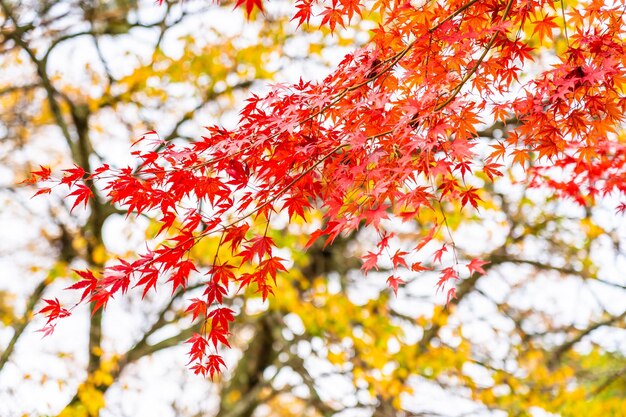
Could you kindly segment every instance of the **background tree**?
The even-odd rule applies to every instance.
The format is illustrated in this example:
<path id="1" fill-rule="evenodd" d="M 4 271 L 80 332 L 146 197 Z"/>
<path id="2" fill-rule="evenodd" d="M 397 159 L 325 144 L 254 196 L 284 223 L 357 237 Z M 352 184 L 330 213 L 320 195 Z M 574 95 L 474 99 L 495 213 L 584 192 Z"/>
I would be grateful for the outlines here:
<path id="1" fill-rule="evenodd" d="M 337 234 L 332 246 L 317 242 L 304 254 L 310 235 L 328 212 L 310 212 L 305 222 L 295 214 L 308 200 L 299 200 L 285 208 L 288 215 L 261 215 L 240 238 L 245 242 L 259 236 L 270 237 L 290 266 L 287 272 L 276 266 L 276 297 L 245 288 L 225 299 L 224 305 L 239 312 L 227 340 L 234 352 L 224 358 L 229 367 L 210 386 L 215 400 L 186 409 L 174 403 L 177 414 L 224 415 L 334 415 L 347 409 L 369 415 L 452 415 L 503 410 L 511 415 L 528 415 L 536 408 L 571 416 L 583 409 L 590 415 L 618 414 L 623 408 L 624 343 L 614 330 L 624 326 L 623 284 L 607 254 L 622 262 L 619 222 L 612 216 L 615 205 L 610 201 L 578 207 L 548 193 L 526 188 L 522 169 L 493 167 L 471 179 L 484 181 L 480 203 L 468 193 L 466 200 L 454 197 L 455 184 L 446 181 L 454 198 L 432 200 L 435 211 L 425 206 L 416 211 L 417 222 L 404 223 L 360 196 L 344 195 L 342 214 L 364 215 L 367 222 L 380 225 L 377 234 L 368 229 Z M 204 311 L 201 303 L 206 282 L 202 274 L 190 274 L 186 290 L 146 292 L 151 304 L 129 301 L 128 314 L 107 310 L 118 322 L 147 313 L 154 324 L 137 332 L 128 349 L 107 348 L 98 336 L 102 328 L 100 312 L 91 318 L 89 370 L 64 414 L 96 415 L 103 404 L 102 392 L 114 398 L 128 398 L 122 377 L 138 360 L 199 334 L 192 342 L 201 344 Z M 132 72 L 140 81 L 128 94 L 136 100 L 118 101 L 116 115 L 136 114 L 152 120 L 123 135 L 126 139 L 157 127 L 161 137 L 165 115 L 142 110 L 151 103 L 160 110 L 171 99 L 174 111 L 181 107 L 175 81 L 190 83 L 189 69 L 176 70 L 197 58 L 184 55 L 172 62 L 166 55 Z M 66 213 L 58 216 L 74 225 L 72 229 L 59 227 L 61 239 L 75 241 L 74 231 L 84 243 L 65 246 L 84 256 L 79 284 L 92 281 L 84 267 L 116 266 L 103 249 L 102 220 L 98 230 L 91 226 L 99 202 L 90 199 L 89 219 L 72 220 Z M 407 150 L 402 138 L 410 137 L 411 131 L 391 142 L 378 142 L 382 152 L 347 153 L 332 143 L 322 154 L 329 170 L 344 173 L 359 158 L 375 158 L 389 171 L 400 161 L 419 161 L 429 148 Z M 517 117 L 487 125 L 470 122 L 463 127 L 479 149 L 477 160 L 510 140 L 529 125 Z M 61 118 L 71 135 L 78 132 L 82 113 L 90 116 L 82 128 L 92 131 L 98 112 L 87 105 L 74 116 L 77 98 L 51 82 L 66 83 L 68 78 L 47 76 Z M 219 234 L 201 239 L 187 254 L 200 272 L 215 271 L 216 261 L 239 261 Z M 372 94 L 386 86 L 392 90 L 400 78 L 387 68 L 380 70 L 372 57 L 365 55 L 371 64 L 360 69 Z M 185 148 L 168 148 L 169 140 L 186 136 L 181 130 L 194 116 L 187 113 L 171 122 L 175 128 L 156 149 L 174 165 L 186 159 L 175 154 Z M 199 220 L 192 211 L 171 220 L 172 229 L 166 237 L 177 237 L 177 230 L 196 229 L 206 218 L 201 206 Z M 547 30 L 529 30 L 522 39 L 529 44 L 543 42 L 556 53 L 566 31 L 549 44 Z M 463 276 L 453 292 L 437 297 L 432 289 L 446 272 Z M 416 130 L 428 119 L 422 112 L 387 116 Z M 298 128 L 296 133 L 304 146 L 317 144 L 318 131 Z M 409 255 L 417 237 L 433 233 L 422 249 L 436 256 Z M 20 337 L 28 320 L 18 321 L 6 307 L 14 341 Z M 237 186 L 247 168 L 230 162 L 224 169 Z M 8 29 L 27 26 L 4 5 Z M 125 401 L 109 403 L 106 409 L 111 415 L 124 415 Z M 153 154 L 137 147 L 145 174 Z M 432 156 L 446 152 L 446 142 L 439 141 L 431 146 Z M 182 313 L 189 308 L 201 318 L 191 325 Z M 355 191 L 368 191 L 377 185 L 360 179 Z M 13 34 L 7 51 L 25 50 Z M 27 319 L 50 279 L 27 306 Z M 470 8 L 458 24 L 481 17 Z M 360 262 L 346 261 L 363 255 L 368 276 L 362 276 Z M 361 121 L 381 126 L 380 112 Z M 224 83 L 232 88 L 231 68 L 222 71 Z M 31 127 L 22 132 L 29 143 L 37 138 Z M 21 96 L 27 89 L 7 87 L 7 94 Z M 103 204 L 100 209 L 115 217 L 120 210 Z M 442 38 L 432 43 L 444 50 L 446 43 L 459 40 Z M 272 206 L 274 197 L 265 197 L 256 207 Z M 450 4 L 446 11 L 469 9 L 469 5 Z M 89 171 L 89 156 L 74 160 Z M 503 170 L 504 177 L 491 184 L 494 170 Z M 124 36 L 124 29 L 107 29 L 110 36 Z M 194 49 L 193 38 L 185 38 L 184 51 Z M 288 170 L 282 185 L 296 185 Z M 463 165 L 459 167 L 461 178 L 472 185 Z M 161 89 L 153 87 L 155 77 L 166 80 Z M 162 224 L 148 224 L 150 238 Z M 64 132 L 49 102 L 52 121 Z M 575 74 L 568 79 L 574 84 L 586 77 Z M 86 155 L 102 155 L 93 144 Z M 580 190 L 559 189 L 576 198 Z M 10 357 L 14 346 L 12 341 L 2 356 Z M 493 13 L 507 15 L 504 3 Z M 41 107 L 41 102 L 31 99 L 22 103 Z M 247 153 L 237 159 L 254 165 Z M 466 117 L 474 113 L 466 107 L 458 107 Z M 397 299 L 385 285 L 386 280 L 398 293 Z M 290 113 L 276 113 L 283 124 Z M 116 83 L 122 78 L 112 74 L 111 90 Z M 266 63 L 259 58 L 255 76 Z M 153 368 L 168 367 L 157 358 Z M 209 133 L 216 138 L 223 133 L 214 128 Z M 44 84 L 44 98 L 50 101 L 50 92 Z M 464 143 L 457 130 L 453 142 Z M 254 264 L 238 272 L 253 273 Z M 356 103 L 358 97 L 348 96 L 345 101 Z M 455 295 L 445 309 L 447 294 Z M 127 27 L 115 16 L 116 27 Z M 90 243 L 99 229 L 98 244 Z M 489 236 L 482 244 L 474 236 Z M 412 272 L 397 272 L 405 264 Z M 280 92 L 270 99 L 281 103 Z M 270 148 L 278 159 L 280 148 Z M 29 113 L 13 110 L 14 117 Z M 538 151 L 548 152 L 545 141 Z M 40 73 L 35 53 L 34 70 Z M 478 211 L 460 207 L 477 205 Z M 79 135 L 67 143 L 81 142 Z M 160 223 L 169 222 L 162 212 Z M 101 5 L 99 16 L 109 9 Z M 264 50 L 256 46 L 252 56 Z M 43 123 L 34 118 L 32 127 Z M 64 178 L 77 175 L 69 170 Z"/>

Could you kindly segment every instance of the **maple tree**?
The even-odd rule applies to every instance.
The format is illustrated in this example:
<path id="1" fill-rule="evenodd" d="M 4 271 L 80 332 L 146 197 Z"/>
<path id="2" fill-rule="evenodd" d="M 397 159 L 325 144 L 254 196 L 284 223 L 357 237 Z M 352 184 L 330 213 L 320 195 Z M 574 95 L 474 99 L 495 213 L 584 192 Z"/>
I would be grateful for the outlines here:
<path id="1" fill-rule="evenodd" d="M 623 5 L 586 4 L 568 8 L 563 2 L 471 2 L 373 3 L 380 19 L 368 46 L 348 56 L 324 81 L 275 86 L 267 96 L 253 95 L 242 110 L 240 124 L 233 130 L 211 125 L 203 138 L 182 145 L 151 131 L 131 148 L 138 162 L 130 167 L 68 168 L 57 181 L 46 166 L 35 170 L 33 181 L 49 181 L 39 194 L 68 188 L 74 213 L 101 194 L 131 216 L 146 215 L 158 220 L 149 250 L 136 257 L 109 263 L 99 271 L 78 270 L 79 281 L 70 285 L 99 314 L 112 298 L 136 287 L 143 298 L 165 282 L 174 295 L 183 292 L 191 281 L 205 292 L 189 300 L 185 310 L 201 324 L 189 336 L 190 364 L 196 372 L 216 378 L 226 365 L 219 352 L 233 344 L 234 296 L 269 298 L 274 303 L 259 325 L 270 341 L 280 340 L 271 327 L 281 328 L 282 314 L 299 310 L 307 335 L 323 335 L 339 359 L 328 354 L 331 361 L 352 363 L 355 380 L 366 380 L 379 402 L 376 411 L 401 408 L 398 397 L 411 389 L 405 382 L 414 369 L 445 384 L 445 376 L 454 376 L 472 388 L 472 397 L 489 407 L 514 409 L 521 395 L 529 397 L 521 411 L 535 403 L 547 409 L 567 410 L 574 398 L 580 404 L 581 391 L 567 392 L 568 368 L 558 366 L 558 360 L 578 360 L 570 348 L 599 324 L 611 325 L 624 320 L 620 313 L 592 324 L 555 349 L 553 356 L 519 324 L 515 331 L 533 340 L 516 356 L 522 368 L 542 364 L 526 378 L 510 375 L 506 368 L 483 363 L 497 382 L 492 388 L 481 388 L 459 369 L 448 368 L 455 361 L 480 363 L 469 354 L 471 340 L 463 338 L 460 346 L 431 346 L 445 327 L 461 334 L 461 326 L 448 325 L 455 305 L 468 297 L 481 274 L 508 262 L 585 275 L 590 271 L 569 269 L 515 256 L 507 245 L 479 256 L 467 256 L 453 236 L 457 227 L 480 211 L 500 203 L 510 222 L 513 243 L 548 229 L 541 217 L 523 219 L 506 204 L 518 204 L 521 210 L 529 203 L 492 195 L 499 176 L 516 175 L 532 187 L 547 189 L 590 210 L 605 196 L 623 193 Z M 381 341 L 397 340 L 405 330 L 389 323 L 402 315 L 385 311 L 389 298 L 382 293 L 361 311 L 353 301 L 304 280 L 302 294 L 280 279 L 307 269 L 296 261 L 297 253 L 283 254 L 288 242 L 273 230 L 281 215 L 295 225 L 312 224 L 316 227 L 295 250 L 312 247 L 312 258 L 366 227 L 374 230 L 378 243 L 364 251 L 362 269 L 374 276 L 376 268 L 394 293 L 399 294 L 425 270 L 434 270 L 449 309 L 436 308 L 430 324 L 418 318 L 424 334 L 417 346 L 402 346 L 392 374 L 376 374 L 388 364 L 387 346 L 371 346 L 354 332 L 354 324 L 300 305 L 297 300 L 317 297 L 317 304 L 343 312 L 341 317 L 361 323 Z M 329 5 L 300 1 L 295 21 L 303 25 L 315 19 L 335 31 L 363 12 L 361 3 L 335 2 Z M 539 47 L 553 46 L 560 56 L 552 69 L 539 71 L 530 81 L 519 82 Z M 57 319 L 71 312 L 51 297 L 41 306 L 50 332 Z M 560 401 L 523 389 L 537 385 L 558 389 Z M 527 312 L 502 302 L 495 303 L 504 314 L 523 318 Z M 482 126 L 498 127 L 505 134 L 485 147 L 480 138 L 494 136 Z M 399 219 L 416 228 L 408 238 L 389 224 Z M 586 235 L 603 234 L 586 216 L 582 225 Z M 433 249 L 429 261 L 416 259 L 425 249 Z M 198 247 L 212 252 L 199 261 Z M 335 341 L 351 339 L 351 350 Z M 509 385 L 509 394 L 502 394 L 501 381 Z M 224 410 L 234 400 L 224 395 Z M 613 396 L 608 407 L 621 406 Z M 324 403 L 313 402 L 322 411 Z"/>
<path id="2" fill-rule="evenodd" d="M 106 165 L 86 176 L 82 168 L 68 169 L 58 183 L 69 186 L 76 207 L 94 195 L 88 184 L 101 181 L 103 191 L 112 203 L 137 216 L 149 212 L 161 222 L 164 241 L 135 260 L 106 267 L 97 283 L 90 277 L 73 285 L 77 289 L 88 287 L 95 311 L 104 307 L 117 292 L 125 293 L 130 286 L 144 287 L 144 296 L 164 275 L 174 291 L 185 287 L 191 271 L 198 272 L 188 254 L 198 240 L 213 234 L 220 236 L 220 247 L 227 246 L 236 262 L 222 260 L 218 251 L 208 275 L 204 297 L 190 306 L 195 316 L 202 312 L 208 320 L 204 335 L 194 335 L 196 342 L 207 336 L 213 343 L 193 343 L 190 353 L 196 374 L 219 372 L 218 350 L 234 319 L 233 311 L 222 303 L 230 283 L 242 289 L 253 284 L 264 299 L 273 294 L 277 271 L 286 271 L 285 260 L 274 254 L 275 242 L 266 234 L 273 214 L 287 211 L 290 220 L 306 217 L 306 212 L 314 208 L 323 210 L 323 224 L 313 233 L 309 244 L 323 236 L 329 244 L 343 233 L 353 232 L 364 224 L 379 232 L 378 253 L 369 252 L 363 269 L 367 272 L 389 246 L 390 236 L 380 222 L 392 215 L 407 221 L 425 210 L 443 210 L 448 202 L 478 208 L 480 193 L 465 177 L 482 173 L 491 180 L 501 174 L 499 161 L 510 157 L 526 170 L 534 186 L 547 186 L 585 206 L 599 196 L 626 191 L 620 177 L 624 167 L 624 145 L 616 138 L 626 105 L 622 90 L 624 84 L 623 5 L 590 4 L 567 12 L 571 15 L 561 26 L 572 28 L 559 63 L 520 86 L 518 76 L 527 61 L 532 60 L 530 43 L 552 41 L 558 11 L 566 6 L 551 1 L 521 2 L 511 1 L 427 2 L 415 8 L 411 3 L 377 2 L 372 7 L 382 18 L 368 46 L 345 57 L 336 70 L 320 83 L 302 81 L 293 85 L 277 85 L 264 97 L 253 95 L 242 110 L 238 126 L 231 130 L 215 125 L 198 141 L 182 146 L 161 141 L 156 132 L 149 132 L 135 143 L 138 166 L 113 169 Z M 474 150 L 477 127 L 488 111 L 494 122 L 515 122 L 518 126 L 482 160 Z M 319 14 L 332 31 L 350 21 L 365 5 L 352 2 L 335 2 Z M 453 282 L 459 279 L 458 264 L 442 268 L 438 287 L 447 288 L 447 303 L 456 296 Z M 301 24 L 311 20 L 314 3 L 300 1 L 295 19 Z M 50 170 L 33 171 L 33 181 L 51 181 Z M 406 254 L 395 253 L 393 266 L 408 268 Z M 68 312 L 51 308 L 45 310 L 51 322 Z M 263 233 L 250 230 L 253 221 L 267 223 Z M 480 261 L 474 259 L 467 268 L 478 273 Z M 400 281 L 392 275 L 388 281 L 396 292 Z M 433 257 L 437 264 L 446 249 L 445 245 Z M 531 26 L 531 37 L 521 36 Z M 431 236 L 441 225 L 435 224 L 430 231 Z"/>

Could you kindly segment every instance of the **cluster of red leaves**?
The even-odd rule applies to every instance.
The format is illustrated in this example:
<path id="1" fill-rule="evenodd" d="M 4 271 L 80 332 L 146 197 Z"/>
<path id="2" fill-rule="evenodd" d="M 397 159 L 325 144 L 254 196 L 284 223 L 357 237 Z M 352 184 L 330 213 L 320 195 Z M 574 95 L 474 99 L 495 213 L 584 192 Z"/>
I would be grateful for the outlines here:
<path id="1" fill-rule="evenodd" d="M 115 171 L 106 166 L 88 176 L 77 167 L 67 171 L 60 183 L 70 186 L 75 206 L 92 196 L 88 184 L 101 180 L 109 201 L 136 215 L 146 213 L 158 219 L 167 238 L 161 245 L 140 255 L 137 260 L 107 266 L 97 279 L 88 271 L 80 271 L 81 281 L 71 287 L 83 290 L 82 297 L 103 308 L 117 292 L 125 293 L 131 285 L 146 293 L 166 277 L 173 290 L 186 286 L 190 274 L 203 272 L 207 278 L 203 296 L 192 300 L 187 312 L 206 321 L 205 331 L 190 338 L 190 357 L 194 372 L 212 376 L 224 366 L 218 347 L 228 345 L 229 328 L 235 313 L 223 304 L 230 286 L 254 288 L 265 298 L 272 293 L 277 273 L 285 270 L 284 260 L 273 254 L 274 243 L 268 235 L 252 233 L 252 223 L 270 222 L 272 213 L 287 212 L 290 219 L 303 218 L 311 209 L 322 210 L 324 221 L 308 243 L 324 237 L 328 245 L 342 233 L 350 233 L 365 225 L 379 231 L 378 251 L 365 254 L 363 270 L 375 268 L 382 253 L 390 247 L 390 236 L 380 222 L 392 214 L 407 221 L 423 210 L 437 210 L 453 203 L 478 208 L 481 190 L 466 184 L 466 176 L 482 173 L 491 180 L 501 175 L 499 160 L 525 165 L 533 159 L 533 169 L 528 171 L 536 185 L 546 185 L 587 205 L 591 196 L 626 191 L 624 145 L 615 139 L 626 108 L 623 92 L 625 78 L 624 23 L 618 9 L 596 2 L 569 12 L 572 30 L 562 62 L 533 79 L 517 94 L 511 91 L 532 49 L 519 35 L 527 23 L 533 24 L 536 38 L 551 38 L 557 11 L 552 0 L 453 0 L 425 3 L 418 10 L 408 3 L 377 0 L 373 6 L 384 18 L 367 47 L 347 56 L 330 76 L 318 83 L 301 81 L 294 85 L 277 85 L 264 97 L 252 96 L 243 109 L 238 127 L 230 131 L 214 125 L 202 139 L 185 146 L 163 143 L 160 151 L 134 151 L 140 165 Z M 493 145 L 493 153 L 482 161 L 475 153 L 476 127 L 491 109 L 495 121 L 514 119 L 520 126 L 503 141 Z M 220 235 L 220 245 L 232 252 L 228 262 L 217 259 L 207 271 L 200 271 L 188 254 L 198 240 L 209 235 Z M 342 25 L 363 9 L 363 3 L 334 0 L 320 12 L 325 26 Z M 391 258 L 395 269 L 424 270 L 420 263 L 408 263 L 409 252 L 396 251 Z M 321 1 L 299 0 L 295 19 L 300 23 L 309 21 L 313 6 L 323 6 Z M 458 264 L 442 268 L 437 286 L 441 289 L 459 279 Z M 434 225 L 412 251 L 419 251 L 432 239 L 440 226 Z M 470 273 L 484 273 L 484 262 L 474 259 L 467 266 Z M 61 309 L 45 307 L 49 323 L 65 314 Z M 395 272 L 386 281 L 395 293 L 403 281 Z M 50 171 L 42 167 L 31 181 L 50 179 Z M 435 252 L 433 262 L 441 262 L 446 246 Z M 447 289 L 447 302 L 455 297 L 454 287 Z M 560 169 L 558 178 L 550 174 L 550 169 Z"/>

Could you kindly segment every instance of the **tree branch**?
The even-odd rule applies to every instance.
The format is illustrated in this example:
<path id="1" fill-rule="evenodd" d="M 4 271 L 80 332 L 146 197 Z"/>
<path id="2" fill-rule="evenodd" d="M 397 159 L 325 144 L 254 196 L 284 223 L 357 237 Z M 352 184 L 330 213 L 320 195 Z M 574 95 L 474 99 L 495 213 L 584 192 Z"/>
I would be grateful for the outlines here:
<path id="1" fill-rule="evenodd" d="M 30 322 L 32 317 L 35 305 L 40 299 L 49 282 L 47 278 L 41 281 L 27 299 L 26 308 L 23 317 L 12 325 L 14 332 L 5 350 L 0 355 L 0 372 L 4 366 L 8 361 L 15 348 L 15 346 L 20 337 L 23 333 Z"/>

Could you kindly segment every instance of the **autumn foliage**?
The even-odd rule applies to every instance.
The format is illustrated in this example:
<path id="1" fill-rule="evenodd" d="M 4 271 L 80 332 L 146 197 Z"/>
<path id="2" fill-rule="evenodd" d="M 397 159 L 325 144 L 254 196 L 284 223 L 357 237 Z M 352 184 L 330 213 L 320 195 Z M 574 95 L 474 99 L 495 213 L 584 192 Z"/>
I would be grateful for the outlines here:
<path id="1" fill-rule="evenodd" d="M 74 208 L 87 206 L 97 192 L 133 216 L 147 214 L 161 222 L 155 244 L 132 260 L 119 260 L 98 272 L 76 271 L 81 279 L 69 288 L 79 290 L 80 301 L 93 302 L 95 309 L 104 308 L 114 297 L 136 287 L 144 295 L 163 284 L 172 292 L 185 287 L 192 274 L 201 274 L 205 280 L 203 296 L 188 301 L 190 319 L 202 318 L 206 325 L 188 341 L 193 372 L 213 377 L 225 367 L 219 350 L 229 346 L 228 336 L 236 314 L 226 303 L 230 292 L 252 290 L 265 297 L 281 295 L 275 285 L 277 273 L 288 271 L 289 260 L 278 257 L 274 240 L 267 234 L 273 217 L 285 212 L 290 220 L 308 221 L 311 210 L 321 210 L 323 221 L 312 234 L 309 245 L 321 238 L 329 245 L 338 237 L 368 226 L 378 233 L 377 247 L 363 256 L 363 271 L 375 269 L 383 257 L 389 257 L 394 267 L 386 283 L 396 293 L 409 272 L 416 275 L 425 267 L 409 260 L 412 254 L 394 247 L 383 220 L 417 221 L 429 210 L 445 215 L 448 210 L 480 210 L 482 188 L 512 166 L 525 171 L 529 186 L 553 190 L 558 196 L 588 207 L 607 194 L 622 197 L 626 190 L 626 144 L 622 126 L 626 104 L 626 52 L 624 46 L 624 3 L 592 1 L 567 8 L 563 2 L 526 0 L 450 0 L 415 2 L 334 0 L 327 1 L 296 0 L 293 20 L 299 25 L 318 24 L 334 32 L 365 13 L 376 12 L 381 16 L 367 46 L 346 56 L 337 68 L 322 81 L 274 85 L 266 96 L 251 95 L 241 111 L 239 124 L 234 130 L 212 125 L 192 144 L 161 141 L 157 132 L 148 132 L 132 146 L 137 165 L 124 167 L 105 166 L 86 174 L 80 166 L 67 169 L 57 180 L 47 167 L 34 172 L 31 181 L 45 183 L 37 194 L 48 193 L 52 187 L 68 187 Z M 432 262 L 440 267 L 438 285 L 450 303 L 455 297 L 455 282 L 465 276 L 485 273 L 481 259 L 444 264 L 442 254 L 456 249 L 451 235 L 448 242 L 433 253 Z M 562 38 L 557 61 L 540 72 L 522 78 L 522 71 L 533 58 L 532 51 L 554 41 L 557 32 Z M 219 238 L 219 248 L 209 269 L 199 268 L 189 253 L 201 239 L 211 236 Z M 491 142 L 486 153 L 477 151 L 479 126 L 498 124 L 511 129 L 500 140 Z M 40 312 L 49 319 L 44 332 L 51 332 L 57 320 L 70 313 L 55 300 L 49 300 Z M 414 254 L 447 228 L 445 221 L 415 239 Z M 263 5 L 258 1 L 237 1 L 249 12 Z"/>

